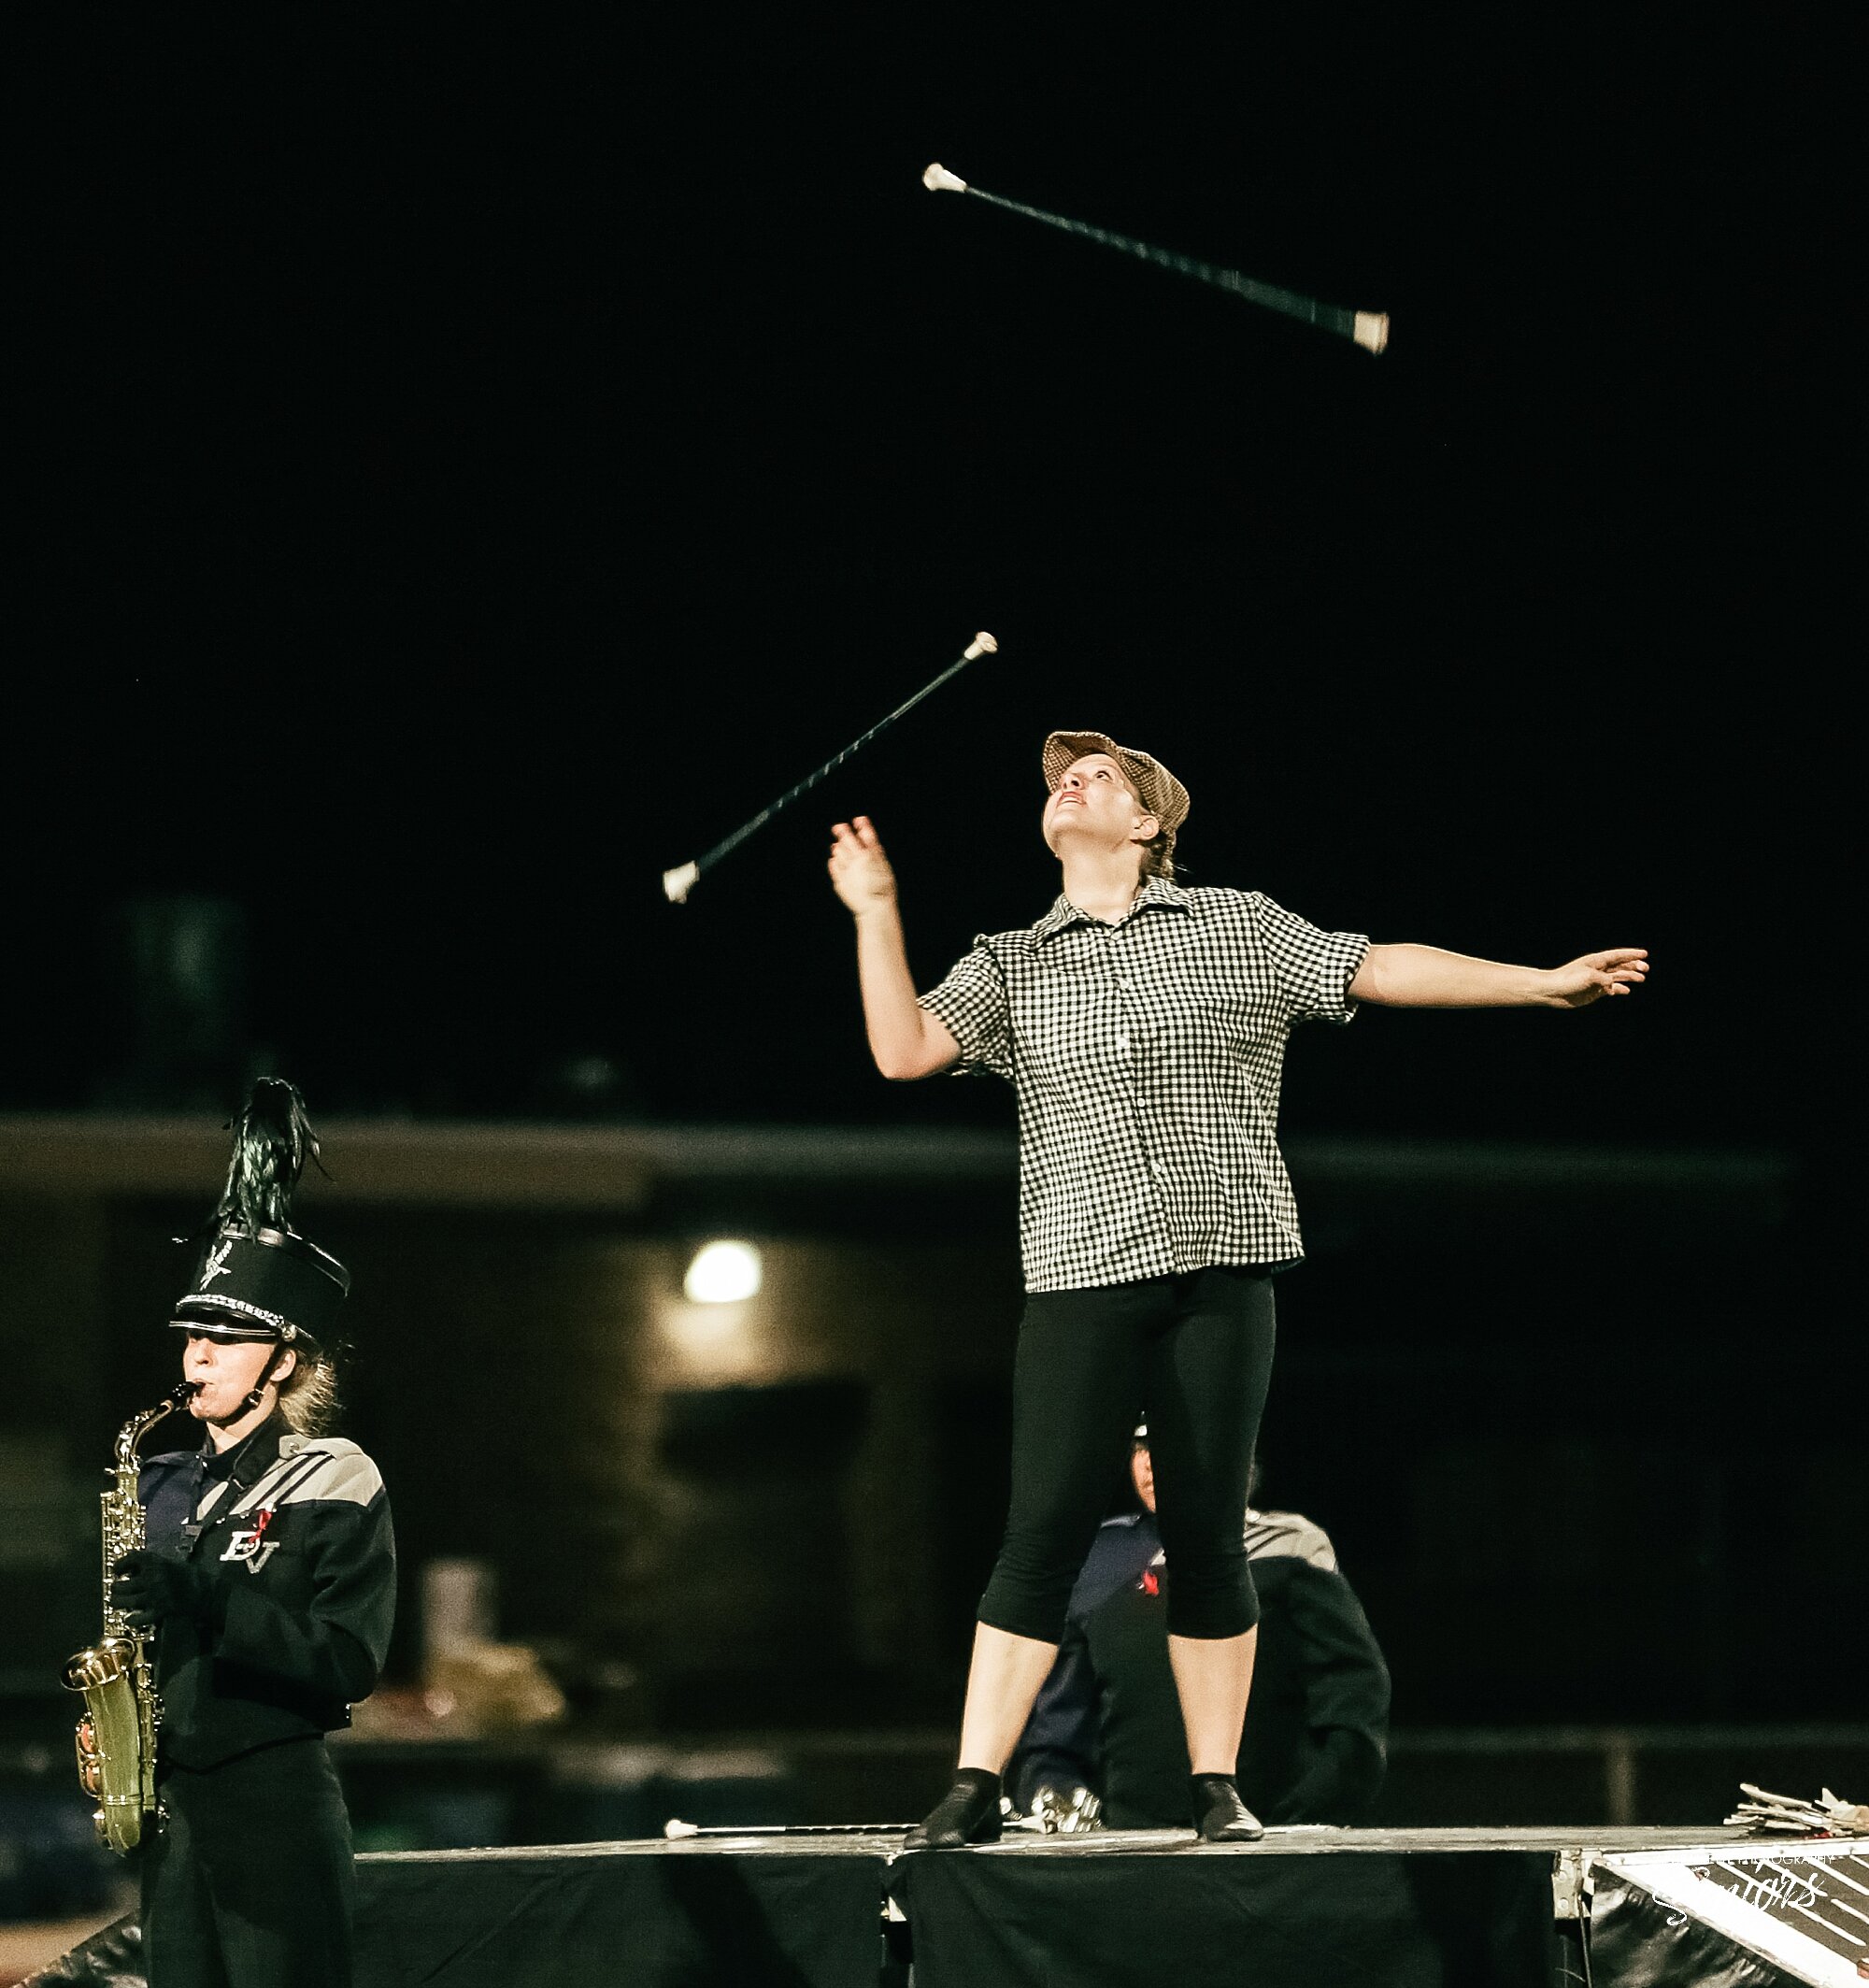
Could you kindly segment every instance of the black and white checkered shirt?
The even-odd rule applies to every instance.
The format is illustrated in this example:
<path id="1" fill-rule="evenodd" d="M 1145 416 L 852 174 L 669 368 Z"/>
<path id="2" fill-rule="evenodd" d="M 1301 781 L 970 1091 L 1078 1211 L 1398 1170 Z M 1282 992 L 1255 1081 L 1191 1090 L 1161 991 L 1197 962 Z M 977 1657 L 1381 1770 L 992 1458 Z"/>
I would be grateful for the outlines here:
<path id="1" fill-rule="evenodd" d="M 1356 1008 L 1347 991 L 1370 942 L 1361 935 L 1322 932 L 1259 893 L 1182 888 L 1151 878 L 1123 919 L 1110 925 L 1081 913 L 1063 896 L 1032 928 L 983 937 L 920 1003 L 947 1025 L 962 1050 L 963 1068 L 992 1070 L 1016 1085 L 1020 1139 L 1020 1228 L 1027 1290 L 1047 1291 L 1106 1285 L 1219 1265 L 1288 1262 L 1303 1255 L 1294 1199 L 1275 1135 L 1283 1062 L 1291 1029 L 1311 1018 L 1347 1023 Z"/>

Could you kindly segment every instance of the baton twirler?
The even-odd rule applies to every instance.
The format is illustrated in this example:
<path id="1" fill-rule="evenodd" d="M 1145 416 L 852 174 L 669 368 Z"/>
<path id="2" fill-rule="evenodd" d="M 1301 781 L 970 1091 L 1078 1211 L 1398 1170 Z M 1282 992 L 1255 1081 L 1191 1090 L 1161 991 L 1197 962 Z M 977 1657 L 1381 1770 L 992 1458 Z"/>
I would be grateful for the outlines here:
<path id="1" fill-rule="evenodd" d="M 1325 305 L 1314 298 L 1244 276 L 1236 270 L 1225 268 L 994 194 L 963 180 L 938 164 L 930 164 L 921 177 L 929 191 L 949 191 L 971 195 L 995 206 L 1209 284 L 1252 302 L 1349 339 L 1373 353 L 1382 352 L 1388 340 L 1389 320 L 1386 314 Z"/>
<path id="2" fill-rule="evenodd" d="M 996 651 L 998 645 L 992 635 L 980 631 L 955 662 L 876 724 L 699 858 L 663 873 L 663 893 L 672 903 L 684 903 L 697 880 L 796 799 L 812 789 L 843 763 L 962 670 L 979 654 Z"/>

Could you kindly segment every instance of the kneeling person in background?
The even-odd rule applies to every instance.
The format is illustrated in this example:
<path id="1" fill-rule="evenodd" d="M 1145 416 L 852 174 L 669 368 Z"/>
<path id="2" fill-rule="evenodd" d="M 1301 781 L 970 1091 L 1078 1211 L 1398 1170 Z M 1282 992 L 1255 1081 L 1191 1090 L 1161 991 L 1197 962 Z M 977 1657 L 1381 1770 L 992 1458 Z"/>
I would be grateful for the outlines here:
<path id="1" fill-rule="evenodd" d="M 1143 1512 L 1111 1519 L 1101 1528 L 1072 1596 L 1062 1649 L 1007 1769 L 1007 1794 L 1021 1810 L 1030 1810 L 1049 1788 L 1051 1807 L 1069 1811 L 1080 1787 L 1101 1796 L 1103 1822 L 1113 1828 L 1184 1827 L 1189 1764 L 1168 1652 L 1165 1598 L 1169 1579 L 1157 1525 L 1147 1427 L 1137 1430 L 1130 1467 Z M 1247 1509 L 1245 1539 L 1263 1613 L 1253 1687 L 1236 1766 L 1242 1799 L 1268 1824 L 1355 1823 L 1367 1813 L 1380 1787 L 1385 1762 L 1391 1680 L 1370 1626 L 1322 1529 L 1302 1515 Z"/>

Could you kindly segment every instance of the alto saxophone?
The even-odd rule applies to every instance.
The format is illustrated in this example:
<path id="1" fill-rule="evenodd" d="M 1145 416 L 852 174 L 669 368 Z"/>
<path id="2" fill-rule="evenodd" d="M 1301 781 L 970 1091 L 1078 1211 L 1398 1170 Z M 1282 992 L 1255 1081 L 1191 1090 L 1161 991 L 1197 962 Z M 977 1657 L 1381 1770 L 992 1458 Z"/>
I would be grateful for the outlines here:
<path id="1" fill-rule="evenodd" d="M 93 1818 L 99 1840 L 121 1855 L 140 1842 L 147 1820 L 159 1813 L 155 1784 L 156 1738 L 162 1716 L 147 1633 L 133 1627 L 112 1600 L 113 1569 L 120 1556 L 145 1544 L 145 1513 L 138 1497 L 139 1462 L 136 1448 L 149 1429 L 191 1398 L 193 1384 L 182 1383 L 162 1402 L 132 1418 L 116 1437 L 112 1487 L 102 1494 L 103 1631 L 97 1642 L 70 1657 L 63 1674 L 66 1688 L 82 1694 L 87 1707 L 75 1734 L 80 1787 L 99 1803 Z"/>

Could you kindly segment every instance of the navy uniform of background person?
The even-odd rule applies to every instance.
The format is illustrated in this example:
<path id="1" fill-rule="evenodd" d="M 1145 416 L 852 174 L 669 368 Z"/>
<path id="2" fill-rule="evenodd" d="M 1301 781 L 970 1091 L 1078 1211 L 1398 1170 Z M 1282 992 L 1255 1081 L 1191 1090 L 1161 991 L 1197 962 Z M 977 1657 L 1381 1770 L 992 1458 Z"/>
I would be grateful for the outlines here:
<path id="1" fill-rule="evenodd" d="M 1097 1813 L 1113 1829 L 1175 1827 L 1182 1823 L 1190 1766 L 1167 1647 L 1166 1596 L 1171 1579 L 1156 1522 L 1153 1477 L 1146 1426 L 1137 1430 L 1130 1470 L 1142 1510 L 1106 1521 L 1073 1593 L 1060 1654 L 1007 1768 L 1007 1792 L 1016 1807 L 1067 1831 Z M 1355 1824 L 1366 1816 L 1384 1777 L 1390 1678 L 1371 1627 L 1323 1530 L 1301 1514 L 1248 1508 L 1243 1536 L 1261 1613 L 1254 1685 L 1236 1764 L 1241 1796 L 1267 1824 Z"/>
<path id="2" fill-rule="evenodd" d="M 201 1448 L 150 1458 L 142 1472 L 148 1543 L 119 1561 L 116 1600 L 156 1631 L 156 1684 L 164 1709 L 157 1758 L 164 1821 L 140 1852 L 144 1964 L 151 1988 L 341 1988 L 350 1981 L 353 1879 L 349 1819 L 323 1738 L 375 1685 L 390 1642 L 396 1583 L 390 1511 L 378 1469 L 356 1444 L 321 1433 L 333 1398 L 332 1336 L 350 1275 L 335 1259 L 290 1229 L 289 1195 L 315 1142 L 295 1090 L 263 1080 L 238 1123 L 229 1181 L 189 1290 L 174 1309 L 191 1413 L 205 1427 Z"/>

